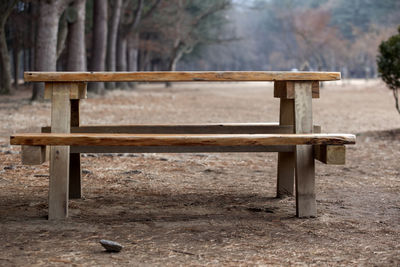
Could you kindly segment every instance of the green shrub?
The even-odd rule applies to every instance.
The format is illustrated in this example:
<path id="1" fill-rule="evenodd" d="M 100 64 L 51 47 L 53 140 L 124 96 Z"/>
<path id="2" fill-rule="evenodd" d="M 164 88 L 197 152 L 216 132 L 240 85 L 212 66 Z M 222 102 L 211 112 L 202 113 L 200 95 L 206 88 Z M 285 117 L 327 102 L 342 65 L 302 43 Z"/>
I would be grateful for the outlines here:
<path id="1" fill-rule="evenodd" d="M 396 109 L 400 114 L 399 99 L 399 93 L 398 93 L 400 86 L 400 26 L 398 29 L 398 34 L 394 35 L 387 40 L 382 42 L 379 47 L 379 53 L 377 58 L 377 62 L 379 74 L 382 79 L 393 92 L 395 100 Z"/>

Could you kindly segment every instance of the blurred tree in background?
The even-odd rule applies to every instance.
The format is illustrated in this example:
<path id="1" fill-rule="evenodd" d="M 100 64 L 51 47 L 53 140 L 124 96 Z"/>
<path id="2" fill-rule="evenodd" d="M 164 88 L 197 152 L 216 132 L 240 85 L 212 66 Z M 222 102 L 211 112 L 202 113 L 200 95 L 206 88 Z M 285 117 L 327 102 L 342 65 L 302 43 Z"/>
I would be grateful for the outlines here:
<path id="1" fill-rule="evenodd" d="M 114 0 L 40 0 L 36 1 L 26 0 L 4 0 L 0 5 L 2 12 L 0 16 L 0 93 L 5 94 L 11 93 L 12 74 L 14 74 L 14 83 L 16 88 L 24 70 L 45 71 L 126 71 L 149 70 L 174 70 L 184 54 L 189 53 L 199 45 L 218 41 L 218 35 L 224 24 L 220 18 L 224 17 L 223 12 L 230 8 L 232 0 Z M 33 88 L 32 100 L 40 99 L 43 95 L 43 85 L 36 83 Z M 135 87 L 133 83 L 108 83 L 106 89 Z M 98 83 L 89 85 L 89 90 L 99 93 L 104 92 L 104 84 Z"/>
<path id="2" fill-rule="evenodd" d="M 395 105 L 398 112 L 400 113 L 399 99 L 400 79 L 400 26 L 398 29 L 398 34 L 391 37 L 386 41 L 382 42 L 379 47 L 379 55 L 377 61 L 379 73 L 382 79 L 393 92 L 393 95 L 395 99 Z"/>
<path id="3" fill-rule="evenodd" d="M 11 78 L 10 61 L 7 44 L 6 40 L 5 27 L 6 22 L 14 6 L 16 5 L 17 1 L 2 1 L 0 4 L 0 10 L 2 11 L 0 15 L 0 86 L 0 94 L 7 94 L 11 93 Z"/>
<path id="4" fill-rule="evenodd" d="M 368 78 L 377 77 L 376 58 L 380 42 L 393 35 L 400 22 L 400 1 L 395 0 L 194 0 L 3 0 L 0 4 L 0 94 L 8 94 L 21 83 L 23 70 L 40 71 L 159 71 L 184 70 L 318 70 L 341 71 L 343 77 Z M 120 88 L 133 88 L 135 83 L 107 83 L 107 89 Z M 31 99 L 40 99 L 43 93 L 43 86 L 35 83 Z M 100 94 L 106 89 L 103 83 L 89 84 L 89 90 Z"/>

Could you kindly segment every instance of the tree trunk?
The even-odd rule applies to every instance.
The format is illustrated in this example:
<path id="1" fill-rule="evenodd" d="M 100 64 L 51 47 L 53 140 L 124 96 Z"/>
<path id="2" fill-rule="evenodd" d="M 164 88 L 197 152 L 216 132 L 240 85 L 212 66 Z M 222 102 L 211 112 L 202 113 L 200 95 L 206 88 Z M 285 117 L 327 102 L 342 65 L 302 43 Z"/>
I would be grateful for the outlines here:
<path id="1" fill-rule="evenodd" d="M 127 70 L 127 39 L 122 36 L 120 36 L 117 41 L 117 56 L 116 61 L 117 59 L 116 70 L 118 71 L 122 71 L 126 72 Z M 128 84 L 125 82 L 116 82 L 116 87 L 120 89 L 128 89 Z"/>
<path id="2" fill-rule="evenodd" d="M 37 32 L 35 46 L 35 71 L 56 71 L 57 47 L 57 39 L 59 18 L 70 0 L 43 0 L 39 2 L 39 12 L 37 28 Z M 33 91 L 31 100 L 37 100 L 43 97 L 44 91 L 44 87 L 43 83 L 34 83 Z"/>
<path id="3" fill-rule="evenodd" d="M 17 91 L 18 89 L 19 71 L 20 67 L 20 52 L 19 45 L 17 40 L 14 40 L 13 49 L 13 55 L 14 79 L 14 86 Z"/>
<path id="4" fill-rule="evenodd" d="M 22 69 L 25 70 L 29 70 L 30 66 L 29 57 L 30 59 L 30 50 L 29 48 L 25 48 L 23 51 L 23 64 Z M 23 81 L 23 84 L 25 84 L 25 81 Z"/>
<path id="5" fill-rule="evenodd" d="M 139 41 L 139 35 L 140 34 L 136 33 L 128 39 L 128 46 L 127 50 L 128 54 L 127 57 L 128 61 L 128 65 L 127 67 L 129 72 L 134 72 L 138 71 L 138 57 L 139 49 L 138 51 Z M 136 87 L 136 83 L 134 82 L 129 82 L 128 84 L 131 89 L 132 87 L 132 89 Z"/>
<path id="6" fill-rule="evenodd" d="M 11 83 L 11 73 L 10 60 L 6 41 L 5 30 L 5 25 L 6 21 L 14 6 L 18 2 L 15 0 L 13 1 L 4 1 L 0 3 L 1 12 L 0 17 L 0 94 L 9 94 L 12 92 Z"/>
<path id="7" fill-rule="evenodd" d="M 112 13 L 111 18 L 109 24 L 108 36 L 107 41 L 107 46 L 106 67 L 107 71 L 116 71 L 116 50 L 117 40 L 118 28 L 120 20 L 121 8 L 122 4 L 122 0 L 117 0 L 113 1 L 114 5 L 112 9 Z M 109 82 L 110 83 L 106 83 L 106 88 L 109 89 L 114 89 L 115 87 L 115 83 Z"/>
<path id="8" fill-rule="evenodd" d="M 176 71 L 176 67 L 178 62 L 182 57 L 185 51 L 187 52 L 190 51 L 186 48 L 184 43 L 182 43 L 179 39 L 178 41 L 177 39 L 176 44 L 171 54 L 171 58 L 168 65 L 168 71 Z"/>
<path id="9" fill-rule="evenodd" d="M 182 55 L 178 56 L 180 55 L 174 55 L 172 59 L 170 61 L 168 67 L 168 71 L 176 71 L 177 62 L 178 62 L 181 56 Z"/>
<path id="10" fill-rule="evenodd" d="M 393 96 L 395 100 L 395 105 L 396 109 L 399 113 L 400 115 L 400 108 L 399 99 L 399 95 L 398 88 L 396 88 L 392 89 L 393 92 Z"/>
<path id="11" fill-rule="evenodd" d="M 138 53 L 139 39 L 139 35 L 140 34 L 136 33 L 132 37 L 128 39 L 128 71 L 133 72 L 137 71 L 138 69 Z"/>
<path id="12" fill-rule="evenodd" d="M 183 55 L 183 49 L 179 48 L 181 47 L 179 46 L 175 49 L 174 50 L 169 63 L 168 66 L 168 71 L 176 71 L 176 67 L 178 62 L 181 58 Z M 171 87 L 172 85 L 172 83 L 170 82 L 166 82 L 165 85 L 167 87 Z"/>
<path id="13" fill-rule="evenodd" d="M 128 67 L 129 55 L 128 40 L 132 38 L 132 35 L 136 36 L 136 30 L 140 22 L 142 14 L 144 4 L 144 0 L 138 0 L 137 3 L 138 5 L 136 10 L 134 19 L 130 23 L 125 23 L 121 20 L 118 31 L 117 52 L 117 71 L 128 71 Z M 123 89 L 129 88 L 129 84 L 126 82 L 117 82 L 117 87 Z M 147 12 L 152 12 L 157 5 L 159 1 L 155 2 L 157 3 Z"/>
<path id="14" fill-rule="evenodd" d="M 72 23 L 69 24 L 68 37 L 68 46 L 67 69 L 69 71 L 86 71 L 86 56 L 85 33 L 85 22 L 86 0 L 75 0 L 72 6 L 75 10 L 77 14 L 76 20 Z"/>
<path id="15" fill-rule="evenodd" d="M 37 34 L 37 27 L 38 5 L 37 3 L 30 3 L 30 24 L 31 22 L 29 36 L 31 48 L 30 46 L 29 51 L 29 65 L 27 69 L 33 71 L 31 70 L 35 70 L 35 37 Z"/>
<path id="16" fill-rule="evenodd" d="M 92 53 L 89 68 L 90 71 L 105 71 L 105 63 L 107 44 L 107 29 L 108 31 L 107 22 L 107 17 L 108 5 L 107 0 L 95 0 L 93 8 L 93 26 L 92 49 Z M 104 83 L 99 82 L 97 83 L 89 83 L 88 90 L 100 94 L 104 93 Z"/>
<path id="17" fill-rule="evenodd" d="M 58 60 L 63 51 L 64 51 L 68 34 L 68 24 L 65 13 L 62 15 L 60 19 L 58 32 L 57 43 L 57 60 Z"/>
<path id="18" fill-rule="evenodd" d="M 9 94 L 12 92 L 11 83 L 11 76 L 10 61 L 6 40 L 4 29 L 4 25 L 0 25 L 0 73 L 0 94 Z"/>

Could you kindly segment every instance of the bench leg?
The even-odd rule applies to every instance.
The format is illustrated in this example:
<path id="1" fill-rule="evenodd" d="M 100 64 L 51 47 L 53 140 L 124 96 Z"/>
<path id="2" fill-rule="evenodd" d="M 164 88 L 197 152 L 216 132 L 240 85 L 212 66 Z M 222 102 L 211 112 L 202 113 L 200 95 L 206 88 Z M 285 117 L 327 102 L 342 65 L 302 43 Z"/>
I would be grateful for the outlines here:
<path id="1" fill-rule="evenodd" d="M 72 153 L 70 155 L 70 159 L 69 182 L 69 198 L 74 199 L 79 199 L 82 197 L 81 182 L 81 158 L 79 153 Z M 71 99 L 71 127 L 78 127 L 80 124 L 79 103 L 79 99 Z"/>
<path id="2" fill-rule="evenodd" d="M 315 184 L 315 170 L 313 148 L 311 145 L 298 145 L 295 150 L 296 198 L 296 213 L 297 217 L 315 217 L 317 213 L 316 212 Z M 295 82 L 294 116 L 295 124 L 295 133 L 313 133 L 312 108 L 312 82 Z"/>
<path id="3" fill-rule="evenodd" d="M 295 157 L 293 152 L 278 152 L 278 161 L 277 184 L 277 197 L 280 198 L 286 196 L 293 196 L 294 192 L 295 161 Z M 294 100 L 281 98 L 280 103 L 280 125 L 294 125 Z"/>
<path id="4" fill-rule="evenodd" d="M 60 219 L 65 219 L 68 215 L 68 195 L 69 161 L 69 146 L 52 146 L 50 150 L 50 174 L 49 197 L 49 220 Z"/>
<path id="5" fill-rule="evenodd" d="M 315 184 L 315 164 L 314 159 L 313 150 L 312 146 L 305 145 L 303 146 L 296 146 L 295 158 L 296 162 L 296 213 L 297 217 L 316 217 L 316 207 Z"/>
<path id="6" fill-rule="evenodd" d="M 49 195 L 49 220 L 62 219 L 66 218 L 68 214 L 69 186 L 69 178 L 70 146 L 52 146 L 50 149 L 50 172 Z M 69 133 L 70 131 L 71 106 L 70 101 L 70 90 L 71 84 L 67 83 L 59 83 L 61 84 L 54 83 L 52 93 L 51 122 L 51 131 L 55 133 Z"/>

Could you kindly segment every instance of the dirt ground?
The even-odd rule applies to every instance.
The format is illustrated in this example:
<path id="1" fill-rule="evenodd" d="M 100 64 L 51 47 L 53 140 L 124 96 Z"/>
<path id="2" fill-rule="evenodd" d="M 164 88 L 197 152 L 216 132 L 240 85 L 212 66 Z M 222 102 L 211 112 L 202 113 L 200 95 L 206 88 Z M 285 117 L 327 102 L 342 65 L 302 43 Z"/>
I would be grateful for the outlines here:
<path id="1" fill-rule="evenodd" d="M 313 100 L 315 122 L 323 126 L 323 132 L 357 133 L 357 146 L 348 146 L 346 166 L 333 166 L 316 163 L 316 184 L 318 217 L 311 219 L 295 219 L 295 198 L 276 199 L 276 153 L 188 154 L 86 154 L 82 155 L 84 199 L 70 201 L 70 218 L 62 222 L 47 222 L 48 163 L 41 166 L 22 166 L 20 159 L 20 147 L 9 147 L 8 136 L 15 132 L 36 131 L 50 122 L 50 103 L 29 103 L 29 91 L 22 91 L 12 97 L 0 97 L 0 244 L 0 266 L 63 265 L 122 265 L 167 265 L 212 265 L 351 266 L 400 266 L 400 116 L 395 110 L 391 92 L 379 81 L 354 81 L 344 83 L 326 83 L 321 90 L 321 98 Z M 256 83 L 224 83 L 220 84 L 177 84 L 167 89 L 160 84 L 141 85 L 134 91 L 114 91 L 104 96 L 92 96 L 82 103 L 82 124 L 98 124 L 228 122 L 254 122 L 277 121 L 279 100 L 273 98 L 272 84 Z M 99 243 L 100 239 L 114 240 L 125 246 L 121 253 L 105 253 Z"/>

